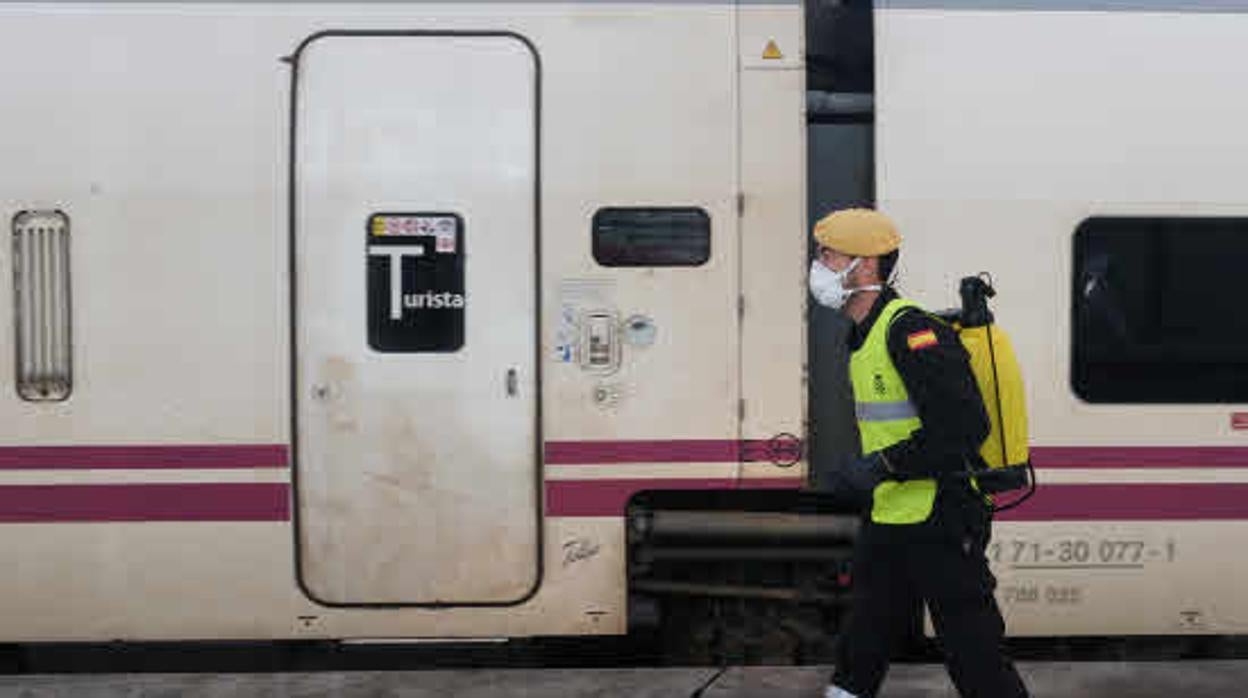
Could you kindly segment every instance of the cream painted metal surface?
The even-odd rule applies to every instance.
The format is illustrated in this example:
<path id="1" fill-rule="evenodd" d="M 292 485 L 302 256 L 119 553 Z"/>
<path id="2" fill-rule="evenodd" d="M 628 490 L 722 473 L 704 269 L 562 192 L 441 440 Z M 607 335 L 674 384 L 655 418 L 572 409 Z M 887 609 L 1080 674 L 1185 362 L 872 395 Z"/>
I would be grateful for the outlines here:
<path id="1" fill-rule="evenodd" d="M 296 454 L 300 570 L 306 590 L 319 601 L 342 604 L 385 603 L 444 604 L 517 602 L 533 591 L 539 579 L 536 329 L 537 58 L 520 38 L 509 36 L 386 36 L 330 35 L 313 38 L 298 54 L 295 146 Z M 381 353 L 367 343 L 365 260 L 382 237 L 366 227 L 372 216 L 386 212 L 451 212 L 463 220 L 461 253 L 466 260 L 465 308 L 409 309 L 406 272 L 400 282 L 394 253 L 382 254 L 390 270 L 389 319 L 410 313 L 465 315 L 463 346 L 450 352 Z M 428 242 L 400 247 L 406 254 L 443 255 L 440 238 L 411 237 Z M 416 276 L 434 272 L 417 259 Z"/>
<path id="2" fill-rule="evenodd" d="M 740 345 L 742 368 L 742 436 L 748 440 L 793 439 L 805 436 L 806 399 L 805 368 L 806 238 L 806 193 L 805 174 L 805 65 L 801 55 L 803 21 L 800 7 L 782 8 L 742 7 L 739 11 L 741 38 L 740 118 L 741 122 L 741 173 L 743 190 L 741 289 L 743 307 Z M 741 467 L 742 478 L 805 477 L 805 457 L 792 461 L 747 463 Z M 768 43 L 772 41 L 784 57 L 777 59 L 762 58 Z M 791 328 L 798 328 L 801 335 L 795 338 Z"/>
<path id="3" fill-rule="evenodd" d="M 106 525 L 48 524 L 9 526 L 2 545 L 5 554 L 22 562 L 7 569 L 13 593 L 0 598 L 4 637 L 16 640 L 72 641 L 131 640 L 323 638 L 512 637 L 622 633 L 627 629 L 626 589 L 620 577 L 625 564 L 624 521 L 612 518 L 552 518 L 545 526 L 550 544 L 543 547 L 545 574 L 539 593 L 525 603 L 514 607 L 404 608 L 329 608 L 312 602 L 295 587 L 289 561 L 290 532 L 287 526 L 249 523 L 122 523 Z M 575 542 L 597 549 L 599 554 L 572 562 L 565 561 L 564 544 Z M 67 559 L 92 566 L 93 574 L 66 574 Z"/>

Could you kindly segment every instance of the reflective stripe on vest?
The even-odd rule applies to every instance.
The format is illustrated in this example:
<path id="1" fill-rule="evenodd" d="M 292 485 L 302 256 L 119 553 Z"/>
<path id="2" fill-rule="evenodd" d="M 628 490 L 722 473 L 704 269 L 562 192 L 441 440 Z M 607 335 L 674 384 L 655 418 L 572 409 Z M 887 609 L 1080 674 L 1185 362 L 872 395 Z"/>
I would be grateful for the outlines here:
<path id="1" fill-rule="evenodd" d="M 909 419 L 918 417 L 917 408 L 908 401 L 874 403 L 870 402 L 859 402 L 855 405 L 857 421 L 862 422 L 883 422 Z"/>
<path id="2" fill-rule="evenodd" d="M 923 425 L 888 352 L 887 341 L 888 330 L 896 316 L 906 308 L 917 307 L 916 303 L 896 298 L 885 306 L 860 348 L 851 355 L 850 376 L 853 387 L 863 453 L 877 452 L 906 439 Z M 936 482 L 932 479 L 902 481 L 887 481 L 876 487 L 873 493 L 872 521 L 883 524 L 916 524 L 925 521 L 931 515 L 936 493 Z"/>

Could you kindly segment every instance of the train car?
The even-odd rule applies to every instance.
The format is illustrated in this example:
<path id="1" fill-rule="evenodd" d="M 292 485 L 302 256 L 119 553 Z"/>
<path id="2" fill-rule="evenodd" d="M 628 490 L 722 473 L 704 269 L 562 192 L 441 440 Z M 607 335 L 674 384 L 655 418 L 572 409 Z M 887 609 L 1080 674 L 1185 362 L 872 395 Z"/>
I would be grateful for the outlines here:
<path id="1" fill-rule="evenodd" d="M 902 0 L 880 3 L 877 14 L 878 201 L 910 232 L 903 257 L 905 289 L 933 306 L 949 297 L 959 275 L 989 270 L 999 285 L 998 317 L 1012 332 L 1027 379 L 1032 415 L 1032 456 L 1042 486 L 1033 501 L 1001 517 L 991 549 L 1010 632 L 1030 635 L 1243 634 L 1248 627 L 1248 608 L 1241 584 L 1248 562 L 1234 552 L 1248 532 L 1244 403 L 1248 395 L 1243 356 L 1248 326 L 1221 298 L 1234 298 L 1246 246 L 1248 200 L 1236 184 L 1248 173 L 1247 142 L 1238 132 L 1248 104 L 1236 97 L 1248 4 L 1236 2 L 932 2 Z"/>
<path id="2" fill-rule="evenodd" d="M 0 642 L 84 641 L 485 639 L 625 633 L 655 609 L 666 627 L 769 626 L 805 639 L 829 636 L 844 598 L 853 515 L 803 490 L 815 465 L 857 448 L 843 382 L 843 322 L 806 304 L 807 224 L 833 207 L 877 201 L 903 228 L 901 290 L 932 308 L 952 305 L 959 277 L 989 270 L 1028 382 L 1038 495 L 1001 518 L 990 550 L 1011 635 L 1242 634 L 1248 609 L 1235 580 L 1248 572 L 1232 552 L 1244 529 L 1248 389 L 1237 357 L 1246 339 L 1238 316 L 1215 296 L 1234 294 L 1248 202 L 1235 188 L 1245 167 L 1236 56 L 1248 31 L 1248 3 L 1201 1 L 882 0 L 872 3 L 706 0 L 702 2 L 1 2 L 0 196 L 12 243 L 0 250 L 0 340 L 15 359 L 0 368 L 0 543 L 8 573 L 0 583 Z"/>
<path id="3" fill-rule="evenodd" d="M 6 562 L 0 641 L 239 639 L 493 638 L 621 633 L 626 630 L 625 505 L 641 489 L 796 487 L 801 481 L 804 250 L 802 10 L 797 3 L 287 2 L 70 3 L 0 3 L 0 58 L 8 91 L 0 109 L 0 198 L 11 229 L 0 290 L 4 396 L 0 401 L 0 549 Z"/>

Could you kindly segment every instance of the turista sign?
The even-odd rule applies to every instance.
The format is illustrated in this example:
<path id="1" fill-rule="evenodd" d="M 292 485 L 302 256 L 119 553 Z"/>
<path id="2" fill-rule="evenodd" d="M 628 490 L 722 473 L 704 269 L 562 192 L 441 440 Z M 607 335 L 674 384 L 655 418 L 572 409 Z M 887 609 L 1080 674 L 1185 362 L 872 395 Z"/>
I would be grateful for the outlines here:
<path id="1" fill-rule="evenodd" d="M 458 215 L 446 213 L 374 214 L 368 221 L 365 246 L 368 281 L 367 315 L 370 347 L 381 352 L 453 352 L 461 348 L 464 340 L 464 317 L 465 311 L 463 220 Z"/>
<path id="2" fill-rule="evenodd" d="M 444 309 L 463 309 L 466 305 L 462 294 L 449 292 L 435 293 L 431 291 L 426 291 L 418 294 L 403 294 L 402 306 L 406 309 L 420 310 L 425 309 L 433 310 Z"/>

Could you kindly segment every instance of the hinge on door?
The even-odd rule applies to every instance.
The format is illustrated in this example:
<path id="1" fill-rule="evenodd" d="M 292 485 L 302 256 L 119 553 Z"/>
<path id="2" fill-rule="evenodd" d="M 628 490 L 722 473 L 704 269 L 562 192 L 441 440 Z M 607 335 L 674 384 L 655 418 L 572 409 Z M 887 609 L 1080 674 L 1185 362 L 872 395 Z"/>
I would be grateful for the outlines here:
<path id="1" fill-rule="evenodd" d="M 745 195 L 742 191 L 737 194 L 737 206 L 738 216 L 740 217 L 744 215 L 745 207 Z"/>
<path id="2" fill-rule="evenodd" d="M 740 295 L 739 294 L 737 307 L 739 319 L 743 319 L 745 314 L 746 306 L 746 300 L 744 294 Z"/>
<path id="3" fill-rule="evenodd" d="M 739 420 L 744 421 L 746 412 L 746 402 L 744 398 L 740 398 L 738 404 L 738 408 Z"/>

